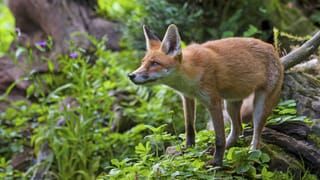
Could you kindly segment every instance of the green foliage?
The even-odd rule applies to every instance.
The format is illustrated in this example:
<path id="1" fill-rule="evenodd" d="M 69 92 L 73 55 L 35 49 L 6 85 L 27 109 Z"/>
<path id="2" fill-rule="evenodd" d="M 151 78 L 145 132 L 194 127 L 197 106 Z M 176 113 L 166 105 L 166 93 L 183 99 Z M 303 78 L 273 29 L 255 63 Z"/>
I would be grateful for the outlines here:
<path id="1" fill-rule="evenodd" d="M 136 147 L 136 153 L 138 158 L 125 158 L 124 160 L 120 161 L 116 159 L 112 160 L 112 166 L 109 174 L 100 176 L 100 179 L 130 179 L 135 177 L 145 179 L 165 179 L 169 178 L 178 179 L 201 179 L 224 178 L 256 178 L 269 179 L 275 177 L 280 177 L 273 172 L 268 171 L 268 163 L 270 160 L 269 156 L 259 150 L 255 151 L 250 151 L 246 148 L 235 147 L 226 152 L 224 162 L 224 166 L 221 168 L 212 168 L 208 169 L 204 168 L 205 162 L 213 156 L 205 152 L 207 150 L 208 144 L 214 135 L 212 131 L 202 130 L 197 135 L 196 139 L 197 143 L 196 147 L 187 149 L 180 155 L 176 156 L 165 154 L 159 157 L 154 155 L 150 146 L 151 142 L 146 142 L 146 144 L 139 143 Z M 181 151 L 181 146 L 176 146 L 177 151 Z"/>
<path id="2" fill-rule="evenodd" d="M 258 176 L 258 174 L 264 178 L 269 178 L 273 176 L 273 173 L 268 171 L 267 169 L 268 165 L 267 164 L 270 160 L 269 156 L 266 154 L 261 152 L 260 150 L 250 151 L 246 148 L 233 147 L 228 151 L 227 158 L 229 161 L 226 163 L 233 168 L 235 173 L 241 175 L 248 177 L 254 178 Z"/>
<path id="3" fill-rule="evenodd" d="M 22 80 L 32 81 L 26 92 L 26 97 L 32 100 L 36 98 L 37 102 L 16 101 L 4 112 L 0 112 L 0 179 L 7 178 L 16 179 L 22 178 L 29 179 L 35 171 L 48 166 L 47 179 L 201 179 L 224 178 L 247 179 L 251 178 L 266 179 L 286 179 L 291 177 L 288 173 L 272 172 L 268 169 L 269 156 L 261 151 L 250 151 L 245 147 L 233 147 L 224 154 L 224 165 L 221 169 L 215 167 L 207 169 L 203 167 L 206 161 L 212 158 L 211 154 L 207 153 L 207 148 L 214 145 L 215 132 L 204 130 L 197 132 L 195 147 L 186 149 L 182 147 L 185 140 L 182 109 L 179 97 L 171 90 L 163 86 L 149 87 L 134 86 L 127 78 L 127 74 L 139 65 L 142 54 L 138 49 L 143 49 L 145 45 L 141 25 L 146 24 L 157 33 L 163 33 L 168 24 L 174 23 L 178 25 L 181 30 L 182 36 L 186 42 L 195 41 L 201 42 L 210 39 L 234 36 L 251 36 L 268 37 L 268 32 L 262 31 L 259 25 L 266 14 L 266 8 L 258 1 L 247 0 L 239 2 L 235 1 L 208 3 L 212 1 L 175 1 L 137 0 L 130 1 L 124 0 L 99 0 L 97 13 L 121 22 L 127 26 L 123 27 L 124 37 L 124 45 L 135 49 L 127 49 L 120 52 L 113 52 L 106 49 L 105 44 L 106 39 L 97 40 L 91 36 L 87 36 L 95 47 L 93 52 L 74 47 L 70 41 L 70 50 L 77 56 L 65 55 L 59 55 L 59 74 L 54 74 L 54 62 L 47 58 L 42 59 L 47 63 L 49 71 L 47 74 L 36 74 L 32 72 Z M 53 153 L 44 161 L 35 164 L 25 173 L 13 169 L 10 163 L 10 159 L 15 153 L 23 151 L 25 146 L 32 146 L 39 158 L 41 148 L 46 142 Z M 14 36 L 13 22 L 6 8 L 0 7 L 0 36 L 1 40 L 0 54 L 6 51 Z M 291 101 L 281 102 L 270 119 L 270 123 L 277 123 L 289 120 L 308 120 L 303 117 L 296 117 L 295 103 Z M 123 116 L 137 124 L 122 133 L 111 132 L 112 125 L 116 118 L 114 105 L 123 108 Z M 26 55 L 26 62 L 33 58 L 34 53 L 51 51 L 53 43 L 49 37 L 44 46 L 38 45 L 34 52 L 25 47 L 19 47 L 12 57 L 17 57 L 22 54 Z M 197 129 L 204 129 L 208 117 L 203 107 L 198 108 Z M 129 101 L 119 100 L 111 93 L 115 91 L 124 92 Z M 8 88 L 7 92 L 0 96 L 0 101 L 6 101 L 7 94 L 15 87 L 15 83 Z M 165 152 L 168 146 L 174 146 L 177 152 L 175 156 Z M 256 8 L 245 8 L 251 6 Z"/>
<path id="4" fill-rule="evenodd" d="M 190 149 L 183 156 L 171 157 L 168 155 L 154 156 L 154 153 L 152 153 L 151 142 L 147 141 L 145 145 L 141 144 L 136 145 L 135 152 L 138 158 L 127 158 L 119 163 L 119 160 L 113 160 L 112 168 L 107 176 L 101 176 L 101 178 L 106 177 L 109 179 L 128 179 L 136 177 L 144 179 L 145 178 L 169 178 L 180 179 L 193 177 L 194 178 L 204 176 L 210 177 L 208 172 L 201 167 L 204 165 L 204 161 L 198 158 L 202 156 L 206 156 L 205 153 Z M 175 136 L 171 136 L 170 139 L 175 139 Z M 168 138 L 171 135 L 167 135 Z"/>
<path id="5" fill-rule="evenodd" d="M 28 134 L 30 130 L 30 126 L 36 126 L 36 124 L 28 124 L 28 123 L 37 111 L 37 106 L 35 105 L 28 106 L 25 102 L 21 101 L 17 101 L 12 103 L 10 108 L 6 109 L 6 113 L 0 113 L 0 124 L 1 122 L 0 131 L 0 140 L 1 138 L 0 147 L 1 158 L 2 157 L 9 159 L 12 155 L 12 153 L 22 152 L 24 145 L 31 145 L 28 143 L 29 137 L 22 134 Z"/>
<path id="6" fill-rule="evenodd" d="M 141 1 L 137 0 L 128 1 L 126 0 L 98 0 L 98 6 L 97 13 L 105 16 L 112 19 L 120 20 L 124 17 L 126 17 L 132 19 L 137 20 L 146 13 L 144 8 L 142 3 L 141 5 Z"/>
<path id="7" fill-rule="evenodd" d="M 312 125 L 312 123 L 311 119 L 310 119 L 305 116 L 297 116 L 296 113 L 297 113 L 296 108 L 296 102 L 293 100 L 286 100 L 288 101 L 283 101 L 279 103 L 277 107 L 273 110 L 273 115 L 270 116 L 267 122 L 269 124 L 276 124 L 291 121 L 303 121 L 310 125 Z"/>
<path id="8" fill-rule="evenodd" d="M 231 1 L 226 4 L 218 2 L 215 5 L 214 3 L 189 1 L 168 1 L 146 0 L 122 1 L 114 1 L 98 0 L 99 9 L 96 11 L 103 16 L 119 21 L 126 26 L 121 27 L 124 34 L 124 44 L 125 46 L 137 49 L 144 49 L 145 47 L 144 39 L 142 31 L 142 25 L 145 24 L 151 28 L 159 38 L 162 38 L 164 32 L 169 24 L 176 24 L 179 28 L 183 40 L 187 42 L 201 42 L 212 39 L 235 36 L 257 36 L 266 39 L 272 34 L 272 28 L 268 31 L 260 31 L 260 26 L 266 15 L 265 11 L 256 11 L 257 7 L 264 9 L 263 5 L 257 1 L 247 0 L 240 3 L 235 1 Z M 247 16 L 253 13 L 256 15 Z M 255 8 L 247 8 L 247 6 L 253 7 Z"/>
<path id="9" fill-rule="evenodd" d="M 53 64 L 50 59 L 46 59 L 50 72 L 40 78 L 33 74 L 26 78 L 34 82 L 27 90 L 27 97 L 37 97 L 39 101 L 30 105 L 24 101 L 18 101 L 14 103 L 5 112 L 1 113 L 0 128 L 1 142 L 0 153 L 8 160 L 14 153 L 23 151 L 24 146 L 34 146 L 36 154 L 40 156 L 39 152 L 43 143 L 48 143 L 53 154 L 44 161 L 31 168 L 25 176 L 30 177 L 34 171 L 44 166 L 49 167 L 49 174 L 50 178 L 69 179 L 77 178 L 84 179 L 93 179 L 115 158 L 122 159 L 139 150 L 134 148 L 140 143 L 150 140 L 150 146 L 156 151 L 157 157 L 164 153 L 165 147 L 164 143 L 169 142 L 173 137 L 164 129 L 174 132 L 173 119 L 177 118 L 182 119 L 182 114 L 175 115 L 175 109 L 180 109 L 180 103 L 173 103 L 178 99 L 170 89 L 157 87 L 152 89 L 132 86 L 127 77 L 130 66 L 137 66 L 139 53 L 135 51 L 112 52 L 105 49 L 105 40 L 98 41 L 92 37 L 88 36 L 96 47 L 95 55 L 95 62 L 80 49 L 73 49 L 79 57 L 72 57 L 65 55 L 59 56 L 59 63 L 61 67 L 59 75 L 53 75 Z M 111 108 L 115 103 L 115 97 L 110 96 L 110 92 L 118 90 L 127 91 L 133 98 L 133 102 L 122 102 L 118 105 L 125 107 L 124 115 L 140 124 L 123 134 L 110 132 L 114 114 Z M 22 135 L 24 130 L 32 131 L 32 134 L 26 137 Z M 158 126 L 162 124 L 170 124 L 170 129 L 164 125 L 157 128 L 151 125 Z M 24 48 L 23 52 L 28 52 L 32 56 L 29 50 Z M 6 94 L 1 99 L 6 100 Z M 149 104 L 159 104 L 153 107 Z M 183 120 L 179 125 L 183 127 Z M 38 51 L 44 51 L 40 47 Z M 11 91 L 15 84 L 7 92 Z M 184 129 L 179 127 L 180 131 Z"/>
<path id="10" fill-rule="evenodd" d="M 5 161 L 7 160 L 3 157 L 1 157 L 0 160 L 0 179 L 17 179 L 21 177 L 22 177 L 22 172 L 17 171 L 13 169 L 14 168 L 10 165 L 10 161 Z"/>
<path id="11" fill-rule="evenodd" d="M 8 50 L 10 46 L 10 45 L 13 40 L 15 36 L 15 26 L 14 28 L 15 21 L 12 14 L 6 6 L 2 5 L 1 1 L 0 4 L 0 57 L 4 55 Z"/>
<path id="12" fill-rule="evenodd" d="M 285 4 L 281 1 L 277 0 L 263 0 L 262 2 L 258 2 L 263 4 L 264 8 L 264 10 L 267 14 L 269 19 L 272 20 L 274 26 L 282 31 L 295 34 L 301 36 L 312 33 L 313 32 L 318 30 L 318 28 L 314 24 L 318 23 L 315 21 L 312 24 L 312 20 L 314 20 L 316 20 L 311 18 L 309 19 L 303 14 L 303 10 L 299 8 L 293 8 L 288 5 L 288 1 L 287 0 Z M 294 1 L 291 3 L 297 3 L 297 4 L 301 3 L 302 6 L 314 6 L 308 3 L 310 2 L 304 2 Z M 313 16 L 317 14 L 316 12 L 318 11 L 313 11 L 315 12 L 314 14 L 304 13 Z M 291 23 L 293 22 L 300 22 L 298 23 Z M 302 30 L 301 27 L 305 27 Z"/>

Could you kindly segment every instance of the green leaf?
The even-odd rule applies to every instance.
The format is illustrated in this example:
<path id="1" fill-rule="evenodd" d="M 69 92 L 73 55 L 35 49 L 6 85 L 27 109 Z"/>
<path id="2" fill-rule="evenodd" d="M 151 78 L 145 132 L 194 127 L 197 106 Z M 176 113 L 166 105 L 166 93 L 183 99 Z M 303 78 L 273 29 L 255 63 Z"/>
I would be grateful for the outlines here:
<path id="1" fill-rule="evenodd" d="M 260 33 L 260 32 L 255 26 L 251 25 L 250 24 L 248 30 L 243 33 L 243 36 L 246 37 L 250 37 L 258 33 Z"/>
<path id="2" fill-rule="evenodd" d="M 49 72 L 54 72 L 54 63 L 53 62 L 49 60 L 47 63 L 48 63 L 48 66 Z"/>
<path id="3" fill-rule="evenodd" d="M 91 179 L 89 173 L 87 171 L 83 170 L 79 170 L 75 172 L 78 174 L 79 174 L 83 175 L 83 179 Z M 79 176 L 78 175 L 78 177 L 79 177 Z"/>
<path id="4" fill-rule="evenodd" d="M 256 168 L 254 166 L 250 165 L 250 167 L 247 173 L 250 177 L 255 178 L 256 176 Z"/>
<path id="5" fill-rule="evenodd" d="M 278 106 L 292 107 L 296 107 L 296 103 L 295 100 L 285 100 L 287 101 L 283 101 L 278 104 Z"/>
<path id="6" fill-rule="evenodd" d="M 250 165 L 246 163 L 247 164 L 243 164 L 237 167 L 236 170 L 237 173 L 241 174 L 246 172 L 249 171 L 250 167 L 251 169 L 251 165 Z"/>
<path id="7" fill-rule="evenodd" d="M 245 149 L 241 149 L 239 148 L 237 149 L 235 150 L 237 151 L 234 151 L 232 158 L 234 161 L 241 161 L 243 158 L 244 157 L 246 156 L 247 152 Z"/>
<path id="8" fill-rule="evenodd" d="M 260 150 L 257 150 L 249 152 L 248 160 L 257 161 L 258 161 L 262 153 Z"/>
<path id="9" fill-rule="evenodd" d="M 260 158 L 262 163 L 266 163 L 270 161 L 270 158 L 268 154 L 264 153 L 262 153 Z"/>
<path id="10" fill-rule="evenodd" d="M 191 164 L 193 166 L 197 169 L 198 169 L 202 168 L 205 163 L 202 161 L 198 160 L 194 160 Z"/>
<path id="11" fill-rule="evenodd" d="M 141 124 L 139 124 L 137 125 L 130 130 L 129 133 L 133 134 L 137 134 L 141 133 L 141 132 L 146 130 L 147 129 L 148 129 L 147 125 Z"/>
<path id="12" fill-rule="evenodd" d="M 233 147 L 231 148 L 230 148 L 228 152 L 227 157 L 228 160 L 237 161 L 241 161 L 245 158 L 246 158 L 248 150 L 247 148 Z"/>
<path id="13" fill-rule="evenodd" d="M 296 115 L 297 111 L 296 109 L 290 108 L 291 109 L 286 109 L 279 111 L 279 114 L 284 115 L 286 114 L 291 115 Z"/>
<path id="14" fill-rule="evenodd" d="M 233 154 L 236 149 L 237 148 L 234 147 L 230 148 L 227 154 L 227 158 L 228 160 L 232 160 L 233 158 Z"/>
<path id="15" fill-rule="evenodd" d="M 232 36 L 234 36 L 234 32 L 230 31 L 225 31 L 224 33 L 223 31 L 222 38 L 234 37 Z"/>
<path id="16" fill-rule="evenodd" d="M 118 159 L 113 159 L 112 158 L 111 163 L 118 168 L 122 167 L 121 166 L 121 164 Z"/>
<path id="17" fill-rule="evenodd" d="M 35 85 L 34 84 L 30 84 L 32 85 L 28 86 L 26 93 L 28 99 L 32 94 L 33 94 L 35 89 Z"/>
<path id="18" fill-rule="evenodd" d="M 20 126 L 26 123 L 27 122 L 27 118 L 23 117 L 18 117 L 20 118 L 16 118 L 15 121 L 15 126 Z"/>
<path id="19" fill-rule="evenodd" d="M 262 169 L 261 176 L 262 174 L 262 179 L 269 179 L 273 177 L 274 175 L 274 173 L 269 171 L 268 171 L 266 167 L 263 167 Z"/>
<path id="20" fill-rule="evenodd" d="M 151 149 L 150 143 L 149 140 L 146 144 L 146 146 L 145 146 L 141 143 L 140 143 L 136 146 L 135 147 L 135 153 L 141 156 L 145 156 L 148 155 Z"/>

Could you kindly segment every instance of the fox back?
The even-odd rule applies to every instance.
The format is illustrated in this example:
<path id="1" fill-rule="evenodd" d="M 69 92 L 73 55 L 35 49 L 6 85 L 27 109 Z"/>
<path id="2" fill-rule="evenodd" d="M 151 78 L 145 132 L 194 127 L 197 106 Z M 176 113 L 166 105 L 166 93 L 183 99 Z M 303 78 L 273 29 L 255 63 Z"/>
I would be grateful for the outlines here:
<path id="1" fill-rule="evenodd" d="M 242 100 L 254 93 L 253 114 L 254 135 L 251 144 L 251 149 L 257 149 L 260 144 L 261 133 L 268 115 L 269 115 L 279 99 L 283 76 L 283 68 L 278 55 L 272 45 L 254 38 L 230 38 L 212 41 L 201 44 L 192 44 L 181 50 L 180 42 L 180 38 L 177 27 L 170 24 L 162 42 L 144 26 L 144 32 L 146 39 L 147 51 L 139 68 L 129 75 L 130 79 L 137 84 L 164 84 L 170 86 L 181 94 L 183 101 L 186 131 L 186 145 L 191 147 L 195 142 L 195 131 L 194 127 L 195 119 L 195 99 L 199 100 L 210 112 L 216 134 L 216 151 L 213 159 L 208 162 L 208 164 L 215 165 L 221 165 L 224 149 L 233 146 L 237 140 L 238 136 L 242 134 L 241 117 L 240 112 Z M 231 132 L 225 142 L 224 124 L 222 118 L 222 111 L 221 102 L 223 98 L 226 102 L 227 110 L 231 119 Z"/>

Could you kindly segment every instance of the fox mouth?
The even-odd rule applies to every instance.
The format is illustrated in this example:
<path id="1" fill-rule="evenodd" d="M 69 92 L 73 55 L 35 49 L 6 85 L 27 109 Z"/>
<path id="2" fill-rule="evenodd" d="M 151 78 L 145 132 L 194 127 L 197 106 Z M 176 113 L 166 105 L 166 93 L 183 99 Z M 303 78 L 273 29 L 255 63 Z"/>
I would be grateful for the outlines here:
<path id="1" fill-rule="evenodd" d="M 141 76 L 134 74 L 129 74 L 128 76 L 132 82 L 138 85 L 147 84 L 153 83 L 154 82 L 158 80 L 157 78 L 150 78 L 150 76 Z"/>
<path id="2" fill-rule="evenodd" d="M 132 82 L 138 85 L 151 84 L 157 81 L 157 79 L 149 79 L 145 81 L 137 81 L 131 80 Z"/>

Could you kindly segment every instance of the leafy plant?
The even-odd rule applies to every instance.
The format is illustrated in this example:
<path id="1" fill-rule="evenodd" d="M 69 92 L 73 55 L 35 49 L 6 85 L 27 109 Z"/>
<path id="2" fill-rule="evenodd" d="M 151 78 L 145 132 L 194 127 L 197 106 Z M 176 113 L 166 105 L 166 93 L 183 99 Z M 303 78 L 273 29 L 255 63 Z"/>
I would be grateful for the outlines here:
<path id="1" fill-rule="evenodd" d="M 8 161 L 3 157 L 1 157 L 0 160 L 0 179 L 9 179 L 10 176 L 11 179 L 20 178 L 22 175 L 22 173 L 13 169 L 14 168 L 10 165 L 10 161 Z"/>
<path id="2" fill-rule="evenodd" d="M 1 57 L 6 54 L 8 50 L 10 46 L 10 45 L 13 40 L 15 36 L 15 26 L 14 28 L 15 21 L 13 16 L 9 10 L 6 6 L 5 7 L 1 1 L 0 4 L 0 57 Z"/>
<path id="3" fill-rule="evenodd" d="M 195 42 L 203 42 L 224 37 L 241 36 L 251 36 L 260 37 L 266 40 L 272 35 L 272 29 L 261 31 L 262 22 L 266 18 L 265 4 L 250 0 L 242 1 L 241 2 L 231 1 L 227 3 L 222 2 L 198 1 L 172 1 L 168 0 L 164 1 L 148 0 L 122 1 L 110 1 L 100 0 L 97 12 L 104 16 L 118 21 L 123 24 L 122 30 L 124 34 L 123 44 L 130 48 L 143 49 L 145 45 L 142 30 L 142 24 L 149 26 L 157 35 L 162 39 L 163 33 L 169 24 L 175 24 L 179 27 L 182 38 L 186 43 Z"/>
<path id="4" fill-rule="evenodd" d="M 257 171 L 260 171 L 261 175 L 261 176 L 270 178 L 273 174 L 267 171 L 268 164 L 267 166 L 267 164 L 270 160 L 269 156 L 259 150 L 251 151 L 247 148 L 232 147 L 227 153 L 228 165 L 233 167 L 236 174 L 243 175 L 253 178 L 257 177 Z M 259 168 L 257 168 L 257 165 L 259 165 Z"/>
<path id="5" fill-rule="evenodd" d="M 226 178 L 242 179 L 246 178 L 275 179 L 287 179 L 293 177 L 287 172 L 271 172 L 268 167 L 269 156 L 261 151 L 250 151 L 245 147 L 235 147 L 225 152 L 223 168 L 204 168 L 204 163 L 213 157 L 207 148 L 214 145 L 214 131 L 202 130 L 197 132 L 195 147 L 184 149 L 183 145 L 185 140 L 183 116 L 179 97 L 171 90 L 163 86 L 147 87 L 138 87 L 129 82 L 127 74 L 137 67 L 143 54 L 139 49 L 145 49 L 141 25 L 146 24 L 157 33 L 162 33 L 170 22 L 177 24 L 181 30 L 182 37 L 186 42 L 195 41 L 201 42 L 210 39 L 234 36 L 253 36 L 266 37 L 267 33 L 261 30 L 259 24 L 266 13 L 265 7 L 257 1 L 246 0 L 241 2 L 231 1 L 227 3 L 207 0 L 201 1 L 175 1 L 135 0 L 131 1 L 119 0 L 99 0 L 97 10 L 100 14 L 124 23 L 123 29 L 125 39 L 122 43 L 129 48 L 118 52 L 113 52 L 106 49 L 105 45 L 106 38 L 99 40 L 87 35 L 94 47 L 89 51 L 75 47 L 70 41 L 70 54 L 58 55 L 60 68 L 58 74 L 54 73 L 54 64 L 52 60 L 44 57 L 43 60 L 47 63 L 49 72 L 41 75 L 31 72 L 23 79 L 32 81 L 26 92 L 26 98 L 30 100 L 38 99 L 31 104 L 27 101 L 16 101 L 4 112 L 0 112 L 0 179 L 30 178 L 34 172 L 43 167 L 47 168 L 46 178 L 57 179 L 199 179 Z M 35 164 L 25 173 L 14 169 L 9 162 L 14 153 L 23 152 L 25 146 L 32 146 L 37 157 L 41 156 L 41 149 L 44 144 L 49 144 L 50 154 L 45 161 Z M 295 102 L 287 101 L 280 104 L 268 122 L 275 123 L 291 120 L 309 120 L 303 117 L 296 117 Z M 13 21 L 7 18 L 8 13 L 6 9 L 0 13 L 0 36 L 1 40 L 0 55 L 7 50 L 14 34 L 12 27 Z M 35 51 L 46 52 L 51 50 L 52 40 L 49 36 L 47 41 L 37 43 L 34 51 L 24 47 L 18 47 L 13 56 L 25 55 L 27 62 L 34 57 Z M 123 109 L 120 119 L 127 119 L 136 124 L 121 133 L 112 131 L 112 124 L 117 120 L 115 106 Z M 199 107 L 197 129 L 204 129 L 208 116 L 204 107 Z M 14 82 L 0 98 L 1 101 L 6 101 L 7 96 L 16 85 Z M 123 92 L 127 100 L 122 100 L 111 92 Z M 174 154 L 166 153 L 168 147 L 175 149 Z M 254 6 L 254 15 L 247 16 L 253 10 L 247 6 Z M 2 41 L 4 32 L 6 40 Z M 305 174 L 306 178 L 312 177 Z"/>
<path id="6" fill-rule="evenodd" d="M 305 116 L 297 116 L 296 113 L 297 113 L 296 106 L 296 102 L 293 100 L 286 100 L 288 101 L 283 101 L 279 103 L 277 107 L 273 110 L 273 115 L 271 115 L 268 119 L 267 123 L 270 124 L 274 124 L 286 122 L 291 121 L 303 121 L 311 125 L 312 123 L 312 121 L 308 118 Z"/>

